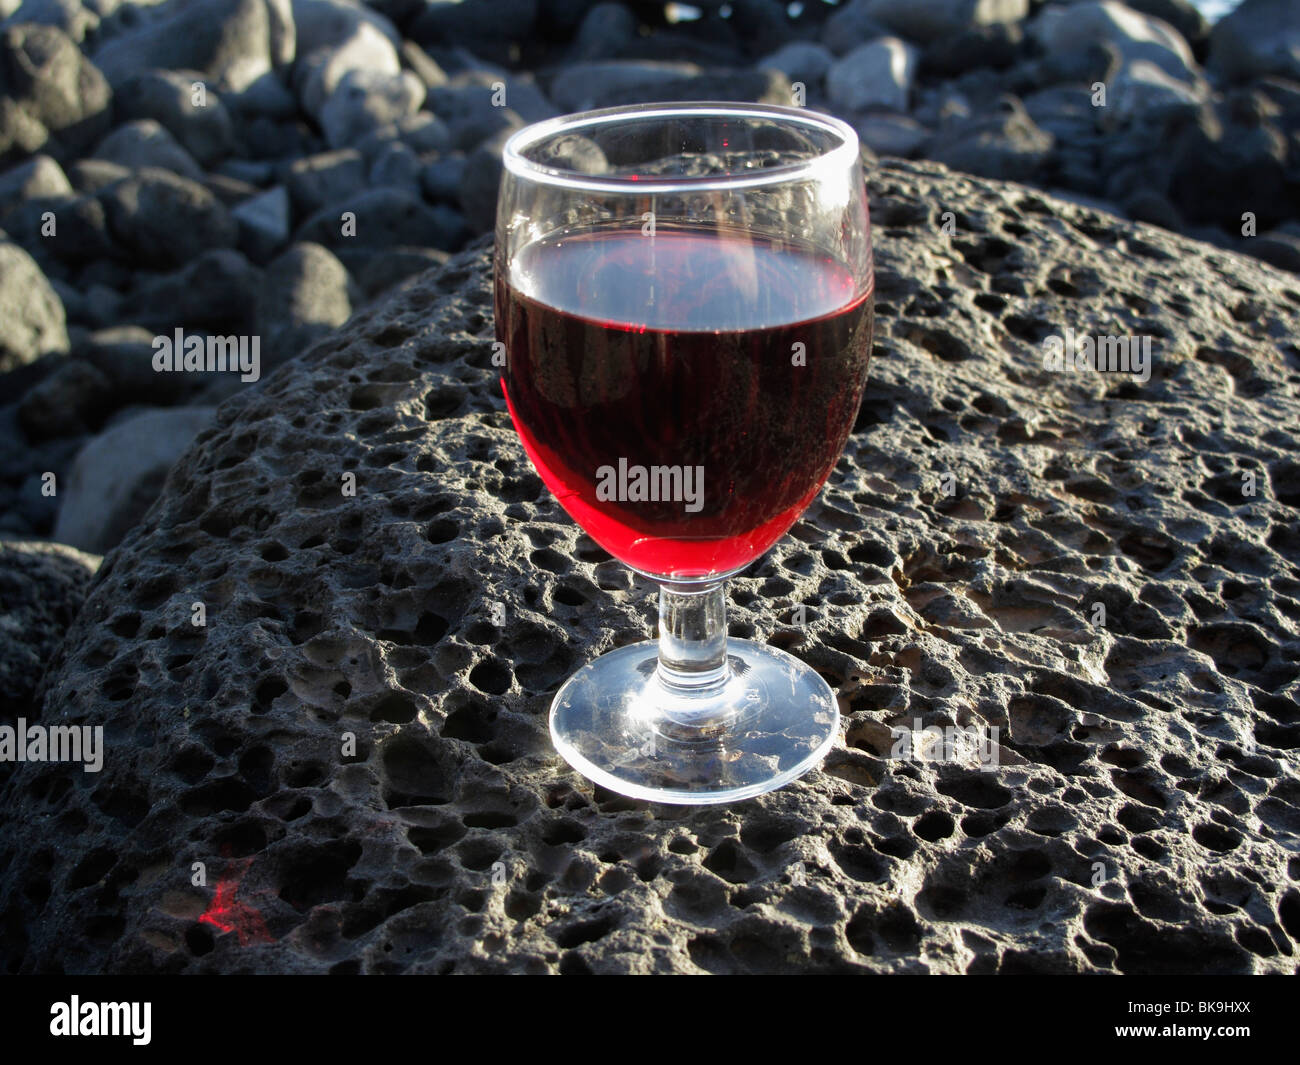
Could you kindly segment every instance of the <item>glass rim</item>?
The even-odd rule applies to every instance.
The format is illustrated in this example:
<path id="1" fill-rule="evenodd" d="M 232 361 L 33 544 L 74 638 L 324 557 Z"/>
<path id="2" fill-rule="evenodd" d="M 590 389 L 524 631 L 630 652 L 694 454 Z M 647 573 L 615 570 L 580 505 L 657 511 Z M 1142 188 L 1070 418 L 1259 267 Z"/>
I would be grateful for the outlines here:
<path id="1" fill-rule="evenodd" d="M 859 137 L 851 125 L 833 116 L 796 107 L 723 101 L 687 101 L 636 104 L 565 114 L 524 126 L 509 137 L 502 150 L 503 166 L 515 177 L 558 188 L 615 193 L 667 193 L 681 191 L 707 191 L 761 187 L 804 179 L 830 168 L 852 166 L 860 157 Z M 731 175 L 698 175 L 648 181 L 629 177 L 593 175 L 575 170 L 544 165 L 523 156 L 525 150 L 550 137 L 628 119 L 684 117 L 764 116 L 817 129 L 840 137 L 840 143 L 803 161 Z"/>

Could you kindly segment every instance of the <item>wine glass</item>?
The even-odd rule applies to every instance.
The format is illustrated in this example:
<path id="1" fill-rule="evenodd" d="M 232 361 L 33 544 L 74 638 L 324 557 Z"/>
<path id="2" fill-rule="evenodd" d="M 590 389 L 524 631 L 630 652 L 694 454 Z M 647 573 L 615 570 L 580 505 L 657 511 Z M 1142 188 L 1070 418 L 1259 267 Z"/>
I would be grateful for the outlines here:
<path id="1" fill-rule="evenodd" d="M 573 519 L 612 556 L 660 584 L 659 640 L 621 647 L 592 660 L 563 684 L 550 707 L 550 730 L 556 748 L 573 767 L 603 787 L 638 799 L 681 804 L 723 803 L 752 797 L 791 782 L 819 763 L 837 735 L 839 716 L 832 689 L 813 669 L 779 648 L 727 637 L 723 583 L 779 540 L 811 502 L 843 451 L 865 387 L 873 318 L 873 274 L 867 202 L 856 133 L 842 121 L 803 109 L 731 103 L 697 102 L 630 106 L 562 116 L 519 129 L 505 144 L 494 257 L 497 338 L 506 347 L 502 388 L 519 437 L 538 474 Z"/>

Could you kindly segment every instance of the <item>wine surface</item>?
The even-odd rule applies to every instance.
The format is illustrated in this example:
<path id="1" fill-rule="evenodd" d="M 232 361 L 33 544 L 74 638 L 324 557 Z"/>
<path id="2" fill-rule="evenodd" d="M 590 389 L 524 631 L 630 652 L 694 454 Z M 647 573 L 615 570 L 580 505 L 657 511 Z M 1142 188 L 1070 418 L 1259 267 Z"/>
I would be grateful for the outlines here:
<path id="1" fill-rule="evenodd" d="M 871 344 L 873 293 L 857 293 L 851 269 L 822 253 L 737 232 L 660 227 L 652 235 L 632 226 L 543 239 L 521 249 L 509 271 L 498 261 L 495 290 L 498 337 L 507 345 L 503 390 L 517 430 L 535 468 L 563 506 L 594 540 L 627 565 L 651 576 L 689 578 L 736 572 L 761 554 L 786 532 L 819 490 L 841 453 L 861 402 Z"/>

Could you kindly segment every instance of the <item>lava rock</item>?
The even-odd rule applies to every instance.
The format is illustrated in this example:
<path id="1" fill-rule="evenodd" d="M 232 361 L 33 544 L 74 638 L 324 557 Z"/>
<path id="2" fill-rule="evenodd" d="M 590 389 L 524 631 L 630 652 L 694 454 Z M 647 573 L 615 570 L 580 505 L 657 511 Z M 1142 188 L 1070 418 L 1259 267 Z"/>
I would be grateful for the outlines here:
<path id="1" fill-rule="evenodd" d="M 72 196 L 73 189 L 63 170 L 55 160 L 48 155 L 38 154 L 27 161 L 0 173 L 0 212 L 6 211 L 21 201 L 42 198 Z"/>
<path id="2" fill-rule="evenodd" d="M 886 37 L 864 44 L 843 56 L 829 70 L 826 76 L 826 92 L 834 106 L 854 112 L 875 107 L 906 113 L 915 73 L 918 54 L 916 49 L 897 38 Z"/>
<path id="3" fill-rule="evenodd" d="M 65 486 L 59 489 L 61 501 L 53 539 L 91 553 L 102 554 L 114 547 L 136 525 L 160 491 L 170 468 L 199 432 L 211 422 L 213 411 L 210 407 L 183 407 L 161 410 L 148 410 L 128 416 L 86 443 L 78 453 Z"/>
<path id="4" fill-rule="evenodd" d="M 11 725 L 17 717 L 33 715 L 33 699 L 45 669 L 80 607 L 102 558 L 60 544 L 30 541 L 0 540 L 0 719 Z"/>
<path id="5" fill-rule="evenodd" d="M 124 123 L 103 139 L 95 151 L 95 157 L 134 170 L 148 167 L 166 170 L 193 181 L 203 181 L 204 171 L 195 160 L 160 123 L 152 119 L 144 119 Z"/>
<path id="6" fill-rule="evenodd" d="M 40 24 L 56 27 L 77 44 L 81 44 L 87 36 L 99 28 L 101 19 L 98 13 L 89 9 L 76 0 L 23 0 L 15 6 L 11 2 L 0 6 L 0 10 L 12 9 L 13 13 L 0 22 L 0 27 L 23 24 Z"/>
<path id="7" fill-rule="evenodd" d="M 834 57 L 830 50 L 816 43 L 804 41 L 792 41 L 756 62 L 756 67 L 781 71 L 793 83 L 799 82 L 820 88 L 827 73 L 834 62 Z"/>
<path id="8" fill-rule="evenodd" d="M 984 27 L 1018 22 L 1028 16 L 1029 0 L 868 0 L 864 7 L 865 16 L 895 33 L 923 44 Z"/>
<path id="9" fill-rule="evenodd" d="M 111 122 L 111 89 L 100 71 L 82 55 L 76 44 L 62 31 L 52 26 L 26 24 L 11 26 L 0 33 L 0 163 L 17 160 L 40 150 L 62 161 L 80 154 L 104 135 Z"/>
<path id="10" fill-rule="evenodd" d="M 210 330 L 218 335 L 241 334 L 253 325 L 255 303 L 264 287 L 261 272 L 238 251 L 230 248 L 216 248 L 200 253 L 174 273 L 141 281 L 124 303 L 121 312 L 126 320 L 170 336 L 177 327 L 198 330 Z"/>
<path id="11" fill-rule="evenodd" d="M 633 42 L 637 34 L 638 20 L 635 14 L 622 3 L 605 2 L 597 4 L 586 13 L 569 49 L 568 57 L 570 62 L 581 62 L 617 58 L 623 49 Z"/>
<path id="12" fill-rule="evenodd" d="M 287 187 L 295 209 L 301 214 L 308 215 L 330 204 L 348 197 L 362 189 L 366 182 L 366 162 L 360 151 L 353 149 L 341 149 L 297 159 L 290 164 L 287 176 Z"/>
<path id="13" fill-rule="evenodd" d="M 355 290 L 347 269 L 333 253 L 319 244 L 296 243 L 268 266 L 256 302 L 257 316 L 264 339 L 263 356 L 265 372 L 290 360 L 347 320 L 353 309 Z"/>
<path id="14" fill-rule="evenodd" d="M 31 362 L 48 353 L 64 353 L 70 348 L 63 305 L 36 263 L 28 253 L 12 242 L 0 240 L 0 374 Z"/>
<path id="15" fill-rule="evenodd" d="M 652 95 L 655 88 L 701 73 L 701 69 L 692 63 L 653 62 L 626 60 L 611 60 L 602 62 L 568 64 L 553 78 L 548 87 L 549 98 L 564 112 L 575 112 L 601 106 L 617 92 L 632 89 Z"/>
<path id="16" fill-rule="evenodd" d="M 106 412 L 112 388 L 108 378 L 91 364 L 79 359 L 71 358 L 62 361 L 61 365 L 23 396 L 18 407 L 19 422 L 30 441 L 42 441 L 56 437 L 81 436 L 98 426 Z"/>
<path id="17" fill-rule="evenodd" d="M 1022 188 L 893 159 L 868 173 L 876 243 L 876 343 L 866 395 L 843 459 L 791 535 L 731 583 L 730 631 L 788 648 L 837 688 L 845 726 L 820 769 L 776 792 L 724 808 L 661 807 L 617 796 L 570 771 L 551 746 L 545 717 L 554 689 L 586 659 L 653 634 L 646 581 L 625 572 L 577 529 L 530 468 L 496 385 L 490 238 L 361 312 L 332 338 L 230 402 L 179 461 L 154 507 L 110 559 L 50 664 L 39 693 L 41 721 L 108 726 L 116 736 L 94 788 L 68 787 L 80 767 L 27 762 L 0 781 L 0 825 L 10 862 L 0 887 L 3 967 L 12 972 L 751 972 L 1286 973 L 1295 966 L 1290 831 L 1300 813 L 1292 772 L 1300 713 L 1297 636 L 1300 476 L 1296 279 L 1244 257 Z M 1151 377 L 1044 369 L 1044 339 L 1065 330 L 1152 335 Z M 992 730 L 996 764 L 891 758 L 897 730 L 958 722 Z M 50 850 L 48 819 L 76 813 L 81 829 Z M 94 854 L 103 883 L 133 885 L 115 896 L 72 874 Z M 226 932 L 196 917 L 233 898 L 238 919 Z M 191 884 L 191 862 L 208 862 L 208 886 Z M 206 626 L 191 625 L 193 603 L 206 604 Z"/>
<path id="18" fill-rule="evenodd" d="M 283 186 L 277 186 L 240 203 L 230 213 L 239 228 L 239 244 L 246 254 L 256 262 L 266 262 L 288 241 L 291 231 L 291 210 L 288 190 Z"/>
<path id="19" fill-rule="evenodd" d="M 937 132 L 927 154 L 932 158 L 954 168 L 983 176 L 1015 181 L 1028 181 L 1038 177 L 1053 148 L 1054 137 L 1036 125 L 1018 100 L 1007 97 L 998 113 L 974 118 L 955 127 Z"/>
<path id="20" fill-rule="evenodd" d="M 235 246 L 239 229 L 226 208 L 211 191 L 198 183 L 164 170 L 145 167 L 128 178 L 108 187 L 101 195 L 113 237 L 147 264 L 163 268 L 185 264 L 209 249 Z"/>
<path id="21" fill-rule="evenodd" d="M 331 147 L 338 148 L 348 146 L 378 127 L 415 114 L 423 103 L 425 94 L 423 83 L 408 70 L 394 75 L 358 69 L 348 71 L 320 110 L 319 116 L 322 128 Z"/>
<path id="22" fill-rule="evenodd" d="M 150 119 L 162 125 L 202 168 L 210 168 L 230 154 L 235 146 L 233 122 L 220 94 L 207 88 L 199 74 L 177 71 L 154 70 L 138 73 L 119 86 L 115 96 L 115 109 L 121 119 Z M 194 90 L 197 83 L 201 88 L 201 95 Z"/>
<path id="23" fill-rule="evenodd" d="M 923 49 L 920 62 L 922 72 L 939 76 L 954 77 L 985 67 L 1001 70 L 1012 66 L 1018 58 L 1023 32 L 1018 24 L 997 22 L 990 25 L 982 25 L 936 38 Z"/>
<path id="24" fill-rule="evenodd" d="M 96 49 L 93 60 L 111 84 L 118 86 L 146 69 L 183 69 L 197 71 L 212 79 L 219 90 L 240 92 L 274 68 L 293 58 L 291 41 L 284 21 L 287 5 L 263 0 L 184 0 L 167 9 L 166 16 L 115 36 Z"/>
<path id="25" fill-rule="evenodd" d="M 1199 46 L 1208 39 L 1210 27 L 1207 19 L 1191 0 L 1125 0 L 1125 5 L 1143 14 L 1162 20 L 1172 26 L 1190 45 Z"/>
<path id="26" fill-rule="evenodd" d="M 361 69 L 374 73 L 397 74 L 401 68 L 397 50 L 402 39 L 391 21 L 378 12 L 352 0 L 293 0 L 293 15 L 296 27 L 298 59 L 294 67 L 293 84 L 305 111 L 316 116 L 343 76 L 350 70 Z"/>
<path id="27" fill-rule="evenodd" d="M 1045 50 L 1049 59 L 1067 59 L 1091 42 L 1103 42 L 1115 46 L 1125 63 L 1140 59 L 1152 62 L 1173 78 L 1186 81 L 1196 80 L 1198 70 L 1187 42 L 1167 23 L 1139 13 L 1115 0 L 1091 0 L 1066 6 L 1049 5 L 1029 25 L 1029 32 Z"/>
<path id="28" fill-rule="evenodd" d="M 1213 74 L 1230 81 L 1245 81 L 1271 75 L 1300 82 L 1300 8 L 1289 0 L 1245 0 L 1240 5 L 1216 22 L 1210 32 L 1208 66 Z"/>
<path id="29" fill-rule="evenodd" d="M 463 235 L 464 221 L 458 213 L 440 205 L 431 207 L 407 190 L 380 187 L 363 191 L 319 210 L 303 223 L 295 235 L 295 240 L 320 243 L 336 251 L 344 249 L 376 249 L 410 242 L 451 250 Z"/>

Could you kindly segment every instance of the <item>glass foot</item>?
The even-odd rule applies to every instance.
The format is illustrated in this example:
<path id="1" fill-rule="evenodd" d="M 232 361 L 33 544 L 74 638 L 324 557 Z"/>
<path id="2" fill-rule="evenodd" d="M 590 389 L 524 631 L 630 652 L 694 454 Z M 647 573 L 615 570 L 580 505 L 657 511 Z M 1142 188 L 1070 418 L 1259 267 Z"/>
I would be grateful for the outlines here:
<path id="1" fill-rule="evenodd" d="M 783 786 L 819 765 L 838 733 L 839 717 L 836 700 L 828 683 L 807 664 L 772 646 L 728 638 L 726 642 L 727 669 L 721 681 L 706 691 L 688 691 L 664 682 L 658 672 L 660 645 L 651 641 L 617 649 L 585 665 L 558 690 L 550 710 L 550 731 L 557 750 L 579 772 L 609 790 L 638 799 L 671 804 L 715 804 L 743 800 Z"/>

